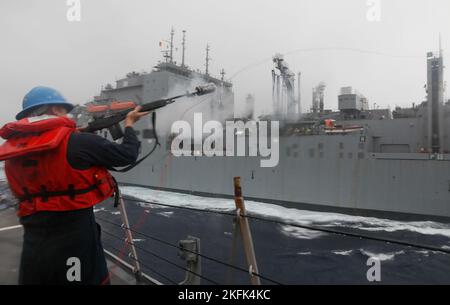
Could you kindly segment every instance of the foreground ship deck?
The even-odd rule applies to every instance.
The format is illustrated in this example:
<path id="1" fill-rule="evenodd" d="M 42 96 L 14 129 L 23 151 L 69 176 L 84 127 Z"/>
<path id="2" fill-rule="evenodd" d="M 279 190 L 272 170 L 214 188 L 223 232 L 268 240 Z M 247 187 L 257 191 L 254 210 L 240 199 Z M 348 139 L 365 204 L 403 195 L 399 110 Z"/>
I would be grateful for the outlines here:
<path id="1" fill-rule="evenodd" d="M 10 210 L 1 212 L 0 223 L 0 245 L 2 256 L 2 260 L 0 266 L 0 285 L 18 285 L 20 259 L 22 246 L 23 228 L 19 225 L 17 217 L 14 210 L 10 209 Z M 128 267 L 130 267 L 115 255 L 107 250 L 106 252 L 108 268 L 110 271 L 112 285 L 136 285 L 137 283 L 135 278 Z M 160 282 L 148 278 L 139 284 L 150 284 L 155 285 Z"/>

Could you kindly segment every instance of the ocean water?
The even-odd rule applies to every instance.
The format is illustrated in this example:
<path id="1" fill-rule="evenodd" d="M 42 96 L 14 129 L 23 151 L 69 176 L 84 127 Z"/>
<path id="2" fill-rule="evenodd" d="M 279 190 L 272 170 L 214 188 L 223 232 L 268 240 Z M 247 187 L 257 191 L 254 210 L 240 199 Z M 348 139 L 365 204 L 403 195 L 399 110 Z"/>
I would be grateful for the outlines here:
<path id="1" fill-rule="evenodd" d="M 249 219 L 260 274 L 281 284 L 450 284 L 450 256 L 444 253 L 374 241 L 331 234 L 308 230 L 289 225 L 280 225 L 269 222 Z M 185 271 L 171 263 L 184 267 L 186 263 L 179 256 L 178 249 L 153 239 L 153 237 L 176 246 L 180 240 L 193 236 L 200 238 L 202 255 L 248 269 L 240 235 L 236 240 L 236 251 L 232 252 L 233 238 L 233 216 L 184 210 L 175 207 L 190 207 L 202 210 L 234 212 L 234 200 L 202 197 L 135 187 L 122 186 L 123 195 L 135 198 L 138 202 L 126 200 L 127 210 L 132 228 L 143 235 L 134 233 L 134 243 L 145 251 L 138 249 L 139 260 L 145 265 L 142 270 L 164 283 L 181 282 L 185 276 Z M 394 220 L 301 210 L 253 201 L 245 201 L 248 213 L 263 218 L 268 218 L 301 225 L 319 226 L 348 232 L 412 242 L 450 250 L 450 224 L 428 221 L 405 222 Z M 127 247 L 123 240 L 124 232 L 119 226 L 121 222 L 120 212 L 109 201 L 95 207 L 96 218 L 102 227 L 104 247 L 129 261 Z M 248 273 L 233 269 L 201 257 L 202 276 L 219 284 L 250 284 Z M 0 174 L 0 216 L 2 209 L 11 208 L 14 203 L 8 190 L 2 168 Z M 377 258 L 380 263 L 381 282 L 368 282 L 367 277 L 369 258 Z M 142 201 L 148 201 L 171 205 L 175 208 L 149 204 Z M 203 278 L 202 284 L 212 284 Z M 274 283 L 263 279 L 264 284 Z M 121 238 L 112 237 L 109 233 Z"/>
<path id="2" fill-rule="evenodd" d="M 290 225 L 282 225 L 256 220 L 249 220 L 260 274 L 283 284 L 450 284 L 450 255 L 421 249 L 325 233 L 298 228 Z M 201 254 L 247 268 L 240 236 L 237 240 L 237 251 L 232 255 L 233 233 L 233 217 L 185 210 L 160 206 L 143 202 L 127 201 L 127 209 L 134 230 L 176 245 L 178 241 L 184 239 L 189 235 L 201 238 Z M 250 214 L 263 218 L 270 218 L 295 224 L 317 226 L 378 237 L 382 237 L 438 247 L 444 249 L 450 249 L 450 224 L 428 221 L 405 222 L 394 220 L 292 209 L 270 204 L 246 200 L 246 208 Z M 121 188 L 124 195 L 147 201 L 183 207 L 190 207 L 203 210 L 234 212 L 234 200 L 203 197 L 127 186 Z M 182 266 L 185 262 L 179 258 L 177 249 L 135 233 L 135 238 L 139 238 L 138 246 L 157 255 L 151 255 L 138 249 L 141 260 L 148 266 L 165 275 L 174 282 L 181 282 L 184 277 L 184 271 L 172 266 L 156 256 L 160 256 Z M 248 273 L 236 271 L 202 257 L 202 275 L 220 284 L 250 284 Z M 371 266 L 367 265 L 369 258 L 377 258 L 380 263 L 381 283 L 368 282 L 367 273 Z M 96 213 L 97 217 L 120 223 L 120 215 L 109 203 L 99 208 Z M 113 238 L 106 238 L 105 243 L 124 250 L 123 241 L 118 241 Z M 104 222 L 103 228 L 123 236 L 121 229 Z M 169 282 L 148 269 L 147 272 L 164 283 Z M 209 284 L 206 280 L 202 280 L 202 284 Z M 267 285 L 272 282 L 263 280 Z"/>

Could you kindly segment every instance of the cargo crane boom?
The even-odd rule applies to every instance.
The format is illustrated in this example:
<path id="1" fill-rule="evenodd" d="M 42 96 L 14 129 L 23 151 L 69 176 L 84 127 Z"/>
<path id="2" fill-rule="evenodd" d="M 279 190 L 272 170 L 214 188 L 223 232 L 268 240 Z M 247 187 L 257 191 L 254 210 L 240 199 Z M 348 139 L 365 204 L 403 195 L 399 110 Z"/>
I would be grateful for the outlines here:
<path id="1" fill-rule="evenodd" d="M 278 115 L 280 115 L 285 118 L 288 116 L 295 115 L 299 114 L 300 111 L 298 102 L 295 98 L 295 74 L 290 70 L 288 65 L 285 61 L 283 55 L 277 54 L 273 57 L 273 61 L 275 65 L 275 69 L 272 71 L 273 81 L 273 96 L 274 112 Z M 275 73 L 277 69 L 279 73 Z M 282 90 L 280 90 L 280 86 L 282 86 Z"/>

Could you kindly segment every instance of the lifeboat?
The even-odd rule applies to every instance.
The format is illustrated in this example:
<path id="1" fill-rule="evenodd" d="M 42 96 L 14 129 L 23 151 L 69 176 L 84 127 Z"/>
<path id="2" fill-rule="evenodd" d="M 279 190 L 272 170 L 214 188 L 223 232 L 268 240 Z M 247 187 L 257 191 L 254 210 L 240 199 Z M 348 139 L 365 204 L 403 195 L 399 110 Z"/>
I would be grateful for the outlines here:
<path id="1" fill-rule="evenodd" d="M 87 107 L 87 111 L 91 113 L 99 113 L 106 112 L 109 108 L 109 106 L 107 105 L 90 105 Z"/>
<path id="2" fill-rule="evenodd" d="M 103 113 L 110 111 L 114 111 L 112 112 L 119 111 L 133 109 L 137 106 L 133 101 L 114 101 L 109 104 L 103 105 L 97 105 L 91 104 L 87 106 L 87 111 L 94 114 Z"/>
<path id="3" fill-rule="evenodd" d="M 134 109 L 137 105 L 132 101 L 115 101 L 110 104 L 110 110 L 115 111 L 126 110 L 130 109 Z"/>
<path id="4" fill-rule="evenodd" d="M 364 127 L 363 126 L 353 125 L 351 126 L 335 126 L 332 128 L 325 129 L 326 134 L 345 134 L 363 131 L 364 129 Z"/>

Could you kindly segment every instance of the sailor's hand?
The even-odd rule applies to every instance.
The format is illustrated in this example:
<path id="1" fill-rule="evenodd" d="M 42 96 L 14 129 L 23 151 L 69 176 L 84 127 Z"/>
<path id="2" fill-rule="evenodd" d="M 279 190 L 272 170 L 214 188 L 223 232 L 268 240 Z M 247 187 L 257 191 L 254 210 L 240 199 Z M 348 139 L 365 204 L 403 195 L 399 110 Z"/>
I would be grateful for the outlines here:
<path id="1" fill-rule="evenodd" d="M 139 111 L 143 108 L 141 106 L 137 106 L 134 110 L 128 113 L 127 116 L 125 120 L 125 127 L 133 127 L 134 124 L 140 119 L 144 116 L 152 112 L 141 112 Z"/>

